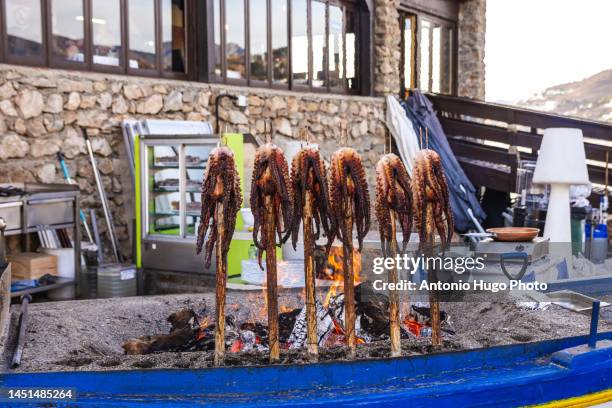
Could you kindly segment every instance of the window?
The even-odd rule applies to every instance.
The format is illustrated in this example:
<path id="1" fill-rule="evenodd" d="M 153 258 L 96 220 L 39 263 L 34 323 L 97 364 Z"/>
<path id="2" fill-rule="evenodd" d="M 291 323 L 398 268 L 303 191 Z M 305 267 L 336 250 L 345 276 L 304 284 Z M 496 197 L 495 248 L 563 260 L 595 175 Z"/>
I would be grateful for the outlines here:
<path id="1" fill-rule="evenodd" d="M 155 21 L 155 5 L 153 1 L 149 0 L 128 0 L 128 10 L 129 22 L 128 26 L 129 34 L 129 68 L 136 69 L 154 70 L 156 67 L 156 25 L 151 23 Z"/>
<path id="2" fill-rule="evenodd" d="M 309 53 L 308 16 L 308 6 L 306 0 L 293 0 L 291 3 L 292 7 L 291 12 L 291 24 L 292 30 L 291 37 L 292 53 L 291 51 L 292 71 L 292 83 L 295 85 L 307 85 L 309 82 Z"/>
<path id="3" fill-rule="evenodd" d="M 51 9 L 51 36 L 51 47 L 52 59 L 59 62 L 74 63 L 83 65 L 85 61 L 85 48 L 84 9 L 82 0 L 53 0 L 50 5 Z"/>
<path id="4" fill-rule="evenodd" d="M 362 89 L 360 75 L 370 64 L 370 47 L 362 47 L 360 34 L 363 29 L 364 40 L 370 37 L 370 25 L 366 23 L 367 7 L 362 0 L 0 0 L 0 60 L 21 64 L 97 71 L 109 73 L 197 79 L 201 78 L 213 82 L 318 92 L 363 93 L 370 91 L 371 78 L 365 74 Z M 441 47 L 445 47 L 445 36 L 441 32 Z M 202 56 L 197 62 L 191 55 Z"/>
<path id="5" fill-rule="evenodd" d="M 268 37 L 267 32 L 267 0 L 249 0 L 250 7 L 249 14 L 251 21 L 258 22 L 262 24 L 250 24 L 250 76 L 253 81 L 267 81 L 268 53 L 267 49 L 268 47 L 267 41 Z"/>
<path id="6" fill-rule="evenodd" d="M 313 74 L 312 85 L 314 88 L 318 88 L 327 86 L 326 54 L 325 49 L 326 41 L 326 4 L 317 0 L 311 0 L 311 21 L 312 57 L 312 70 Z"/>
<path id="7" fill-rule="evenodd" d="M 162 9 L 161 13 L 162 25 L 162 70 L 169 72 L 182 73 L 186 72 L 186 34 L 185 3 L 183 0 L 162 0 Z"/>
<path id="8" fill-rule="evenodd" d="M 20 61 L 36 63 L 43 60 L 44 56 L 42 21 L 42 14 L 40 0 L 5 0 L 4 6 L 5 16 L 6 40 L 5 47 L 9 61 Z"/>
<path id="9" fill-rule="evenodd" d="M 185 75 L 187 70 L 186 57 L 187 50 L 186 7 L 187 0 L 0 0 L 4 11 L 2 23 L 5 54 L 9 62 L 95 70 L 112 72 L 167 76 Z"/>
<path id="10" fill-rule="evenodd" d="M 92 51 L 94 64 L 113 66 L 123 66 L 122 30 L 121 32 L 121 4 L 120 0 L 110 0 L 104 1 L 96 0 L 92 0 L 92 6 L 91 27 L 93 39 L 93 44 Z"/>
<path id="11" fill-rule="evenodd" d="M 346 81 L 348 89 L 355 92 L 359 91 L 360 87 L 358 72 L 359 72 L 359 60 L 358 35 L 359 29 L 358 16 L 356 10 L 347 9 L 345 12 L 346 26 L 345 42 L 346 46 Z"/>
<path id="12" fill-rule="evenodd" d="M 410 89 L 415 87 L 415 78 L 414 69 L 415 65 L 416 21 L 416 17 L 413 15 L 403 15 L 400 20 L 402 30 L 401 41 L 401 62 L 400 77 L 401 81 L 402 95 L 406 96 L 406 90 Z"/>
<path id="13" fill-rule="evenodd" d="M 288 11 L 287 0 L 271 0 L 271 14 L 275 19 L 271 21 L 272 47 L 272 84 L 288 84 L 289 64 L 288 31 L 287 21 Z"/>
<path id="14" fill-rule="evenodd" d="M 344 50 L 345 52 L 344 42 L 343 17 L 341 8 L 337 6 L 330 6 L 329 11 L 329 41 L 328 46 L 329 74 L 330 88 L 336 88 L 340 86 L 344 73 Z"/>
<path id="15" fill-rule="evenodd" d="M 245 79 L 246 77 L 245 23 L 245 7 L 244 0 L 226 0 L 226 16 L 231 16 L 231 18 L 226 18 L 224 26 L 225 32 L 225 57 L 227 64 L 226 72 L 227 78 L 234 79 Z"/>
<path id="16" fill-rule="evenodd" d="M 454 72 L 454 41 L 455 29 L 453 23 L 428 17 L 418 17 L 413 14 L 403 14 L 400 19 L 401 35 L 401 57 L 400 64 L 401 86 L 401 95 L 406 96 L 407 90 L 417 87 L 424 91 L 439 93 L 450 94 L 454 92 L 453 84 Z"/>
<path id="17" fill-rule="evenodd" d="M 214 24 L 212 31 L 212 39 L 215 80 L 227 83 L 238 83 L 305 90 L 343 92 L 358 92 L 358 24 L 357 7 L 347 1 L 340 3 L 329 0 L 213 0 L 212 20 Z"/>

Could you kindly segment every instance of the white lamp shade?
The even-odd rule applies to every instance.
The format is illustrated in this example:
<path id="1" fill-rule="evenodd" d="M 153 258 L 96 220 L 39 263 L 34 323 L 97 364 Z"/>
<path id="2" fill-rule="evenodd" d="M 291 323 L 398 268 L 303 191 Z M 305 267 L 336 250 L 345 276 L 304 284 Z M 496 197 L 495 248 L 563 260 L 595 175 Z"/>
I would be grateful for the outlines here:
<path id="1" fill-rule="evenodd" d="M 582 131 L 580 129 L 566 128 L 549 128 L 544 131 L 542 143 L 539 152 L 533 178 L 533 183 L 542 184 L 570 184 L 574 185 L 587 184 L 589 181 L 585 153 Z"/>

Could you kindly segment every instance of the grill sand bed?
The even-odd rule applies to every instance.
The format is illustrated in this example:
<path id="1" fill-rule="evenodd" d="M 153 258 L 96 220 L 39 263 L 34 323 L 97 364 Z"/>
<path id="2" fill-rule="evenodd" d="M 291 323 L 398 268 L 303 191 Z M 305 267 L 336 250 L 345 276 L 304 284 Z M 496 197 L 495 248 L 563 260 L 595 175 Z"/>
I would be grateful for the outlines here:
<path id="1" fill-rule="evenodd" d="M 191 308 L 199 315 L 214 316 L 214 293 L 187 295 L 172 295 L 30 304 L 29 309 L 29 322 L 22 365 L 13 372 L 130 370 L 156 368 L 204 368 L 213 366 L 213 352 L 202 351 L 190 352 L 163 352 L 145 355 L 125 355 L 121 345 L 127 340 L 147 335 L 169 333 L 170 325 L 166 320 L 169 315 L 183 308 Z M 550 339 L 588 334 L 590 317 L 552 305 L 546 310 L 525 310 L 516 306 L 514 299 L 501 294 L 499 302 L 464 302 L 442 303 L 442 309 L 450 314 L 452 327 L 456 332 L 454 336 L 445 335 L 442 351 L 469 349 Z M 227 291 L 227 314 L 235 317 L 237 322 L 257 320 L 265 323 L 265 319 L 251 313 L 261 310 L 264 302 L 262 292 Z M 268 365 L 268 354 L 260 352 L 241 352 L 235 354 L 228 352 L 226 356 L 226 366 Z M 9 331 L 0 360 L 0 370 L 7 370 L 16 338 L 19 306 L 13 306 Z M 390 346 L 387 340 L 357 346 L 357 359 L 390 357 Z M 402 356 L 432 353 L 429 338 L 402 339 Z M 301 295 L 296 291 L 280 290 L 279 304 L 291 308 L 302 307 Z M 281 350 L 281 364 L 306 362 L 306 350 Z M 320 349 L 320 361 L 346 359 L 346 349 L 342 347 Z M 612 322 L 600 321 L 600 331 L 612 330 Z"/>

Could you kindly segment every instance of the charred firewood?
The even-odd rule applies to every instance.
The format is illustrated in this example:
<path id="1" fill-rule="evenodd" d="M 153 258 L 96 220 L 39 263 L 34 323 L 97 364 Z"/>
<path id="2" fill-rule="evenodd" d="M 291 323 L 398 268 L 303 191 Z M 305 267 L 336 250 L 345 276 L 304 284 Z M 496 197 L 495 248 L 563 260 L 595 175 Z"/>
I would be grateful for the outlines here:
<path id="1" fill-rule="evenodd" d="M 453 231 L 453 216 L 450 204 L 448 187 L 440 157 L 434 150 L 425 149 L 418 152 L 415 159 L 412 182 L 413 202 L 413 210 L 420 241 L 419 250 L 427 256 L 434 256 L 434 236 L 436 232 L 440 235 L 441 247 L 443 251 L 449 246 Z M 441 345 L 440 318 L 440 306 L 436 291 L 430 291 L 430 298 L 432 334 L 432 344 L 437 347 Z M 437 280 L 436 271 L 431 268 L 428 272 L 428 280 L 432 282 Z"/>
<path id="2" fill-rule="evenodd" d="M 371 284 L 359 284 L 355 289 L 356 314 L 360 317 L 360 321 L 361 329 L 370 335 L 375 338 L 381 338 L 389 335 L 389 298 L 382 293 L 374 290 Z"/>
<path id="3" fill-rule="evenodd" d="M 319 237 L 321 229 L 328 239 L 327 248 L 330 248 L 333 239 L 332 226 L 333 221 L 330 217 L 327 175 L 325 165 L 317 149 L 310 147 L 305 147 L 300 150 L 292 161 L 291 182 L 294 195 L 293 204 L 292 242 L 295 250 L 297 244 L 300 224 L 303 224 L 304 255 L 305 261 L 305 294 L 307 333 L 307 349 L 310 359 L 314 361 L 318 360 L 318 344 L 315 293 L 315 242 Z"/>
<path id="4" fill-rule="evenodd" d="M 378 219 L 383 256 L 395 258 L 398 254 L 398 250 L 396 234 L 397 221 L 399 222 L 403 235 L 403 251 L 409 240 L 412 227 L 413 214 L 412 209 L 412 195 L 410 178 L 403 163 L 397 155 L 391 153 L 383 156 L 376 165 L 376 193 L 375 210 Z M 401 355 L 400 332 L 399 294 L 395 291 L 391 291 L 389 295 L 390 306 L 389 310 L 391 355 L 396 356 Z M 389 270 L 389 283 L 397 284 L 398 278 L 397 269 L 394 267 Z"/>
<path id="5" fill-rule="evenodd" d="M 199 325 L 198 319 L 196 313 L 191 309 L 185 308 L 169 316 L 167 320 L 171 325 L 170 333 L 153 336 L 144 336 L 140 338 L 129 340 L 122 345 L 126 355 L 131 355 L 148 354 L 163 351 L 181 351 L 196 338 L 196 332 Z"/>
<path id="6" fill-rule="evenodd" d="M 250 200 L 254 218 L 253 240 L 258 250 L 258 259 L 261 267 L 262 255 L 266 252 L 267 298 L 269 337 L 270 362 L 279 362 L 280 356 L 278 317 L 278 302 L 276 256 L 276 234 L 281 244 L 290 238 L 292 222 L 292 196 L 291 185 L 289 181 L 288 166 L 283 153 L 278 147 L 271 143 L 267 143 L 257 149 L 255 157 Z"/>
<path id="7" fill-rule="evenodd" d="M 353 148 L 342 148 L 333 153 L 331 160 L 330 195 L 332 217 L 334 221 L 334 232 L 343 243 L 345 312 L 345 329 L 349 350 L 349 357 L 354 357 L 356 346 L 353 253 L 353 225 L 355 225 L 358 244 L 361 252 L 364 238 L 370 228 L 370 202 L 367 182 L 360 155 Z"/>
<path id="8" fill-rule="evenodd" d="M 197 253 L 201 252 L 206 234 L 210 225 L 211 230 L 205 245 L 205 262 L 207 269 L 210 265 L 213 249 L 216 249 L 216 302 L 215 321 L 216 325 L 215 338 L 216 347 L 214 360 L 216 365 L 222 365 L 225 353 L 225 293 L 227 277 L 227 255 L 235 227 L 236 217 L 241 205 L 242 199 L 239 174 L 235 164 L 233 151 L 226 147 L 220 147 L 213 150 L 210 154 L 202 184 L 201 203 L 201 222 L 198 230 Z"/>

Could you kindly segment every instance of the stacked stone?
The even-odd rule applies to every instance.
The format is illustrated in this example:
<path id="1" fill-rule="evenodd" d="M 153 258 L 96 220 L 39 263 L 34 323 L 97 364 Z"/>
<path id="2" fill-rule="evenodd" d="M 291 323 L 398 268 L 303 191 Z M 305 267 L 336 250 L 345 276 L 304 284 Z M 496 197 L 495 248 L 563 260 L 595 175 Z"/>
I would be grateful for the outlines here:
<path id="1" fill-rule="evenodd" d="M 458 95 L 481 100 L 485 100 L 485 65 L 484 61 L 485 53 L 486 11 L 486 0 L 467 0 L 459 3 L 458 64 Z"/>
<path id="2" fill-rule="evenodd" d="M 279 141 L 299 139 L 299 127 L 308 126 L 313 134 L 312 141 L 318 143 L 325 157 L 329 157 L 338 146 L 344 144 L 354 147 L 362 153 L 367 168 L 373 168 L 383 150 L 385 134 L 385 108 L 383 99 L 352 96 L 302 93 L 264 89 L 232 87 L 193 82 L 144 78 L 0 65 L 0 182 L 64 182 L 55 154 L 60 151 L 66 156 L 69 169 L 81 189 L 83 207 L 101 210 L 81 128 L 85 128 L 90 137 L 117 226 L 117 231 L 124 254 L 130 255 L 128 226 L 133 215 L 133 187 L 120 128 L 121 122 L 126 119 L 164 119 L 209 121 L 214 124 L 214 99 L 220 93 L 248 95 L 248 106 L 244 111 L 225 99 L 220 112 L 221 130 L 262 135 L 266 121 L 273 121 Z M 104 234 L 105 226 L 100 222 L 100 230 Z M 347 138 L 340 138 L 345 128 Z M 369 181 L 374 182 L 373 171 Z"/>
<path id="3" fill-rule="evenodd" d="M 401 53 L 400 48 L 401 30 L 400 30 L 398 9 L 400 5 L 400 0 L 376 0 L 375 5 L 376 14 L 375 19 L 374 37 L 375 45 L 375 73 L 374 89 L 377 95 L 399 95 L 400 89 L 400 72 L 399 72 Z"/>

